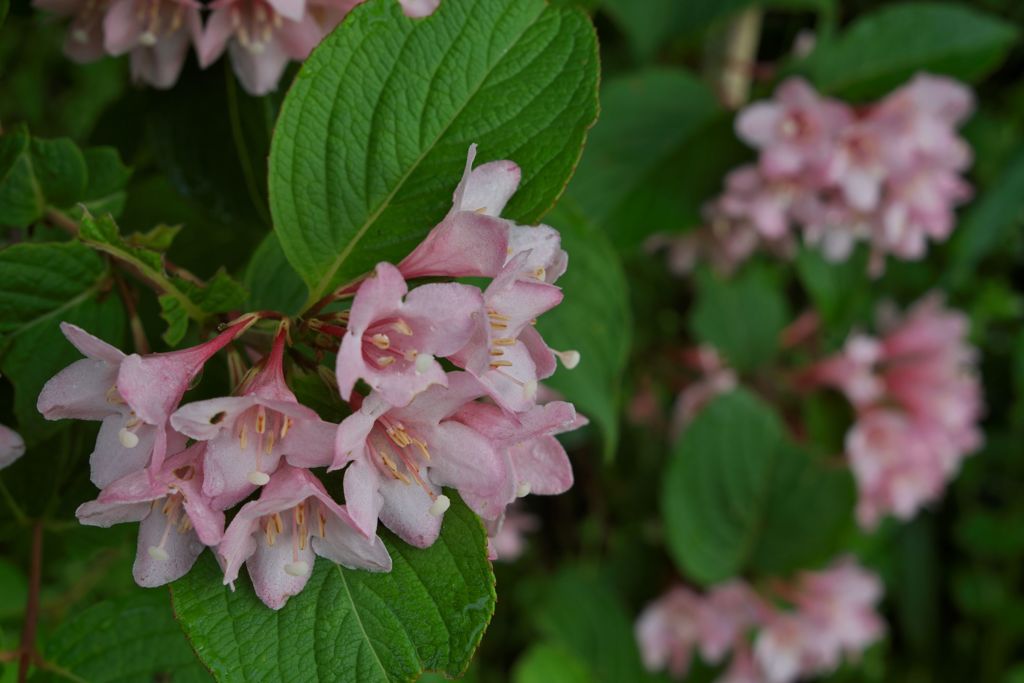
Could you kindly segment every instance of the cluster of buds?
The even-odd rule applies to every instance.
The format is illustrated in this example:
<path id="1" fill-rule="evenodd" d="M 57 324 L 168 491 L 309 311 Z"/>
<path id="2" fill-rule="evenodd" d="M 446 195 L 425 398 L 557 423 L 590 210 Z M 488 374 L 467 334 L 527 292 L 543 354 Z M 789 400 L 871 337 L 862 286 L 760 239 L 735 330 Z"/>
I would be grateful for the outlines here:
<path id="1" fill-rule="evenodd" d="M 779 85 L 772 100 L 751 104 L 736 117 L 736 134 L 760 153 L 757 162 L 734 169 L 725 179 L 725 191 L 704 207 L 706 227 L 679 239 L 658 238 L 652 246 L 669 245 L 673 269 L 686 272 L 702 257 L 728 271 L 759 249 L 789 254 L 798 240 L 819 246 L 827 259 L 836 263 L 847 259 L 857 242 L 867 242 L 871 251 L 871 273 L 881 273 L 886 254 L 908 261 L 923 258 L 929 241 L 946 241 L 955 226 L 954 207 L 968 199 L 972 191 L 961 175 L 972 161 L 971 149 L 955 130 L 974 109 L 971 91 L 952 79 L 921 74 L 877 103 L 855 108 L 837 100 L 821 96 L 803 79 L 792 78 Z"/>
<path id="2" fill-rule="evenodd" d="M 427 547 L 437 539 L 450 500 L 442 487 L 454 488 L 494 535 L 499 534 L 507 505 L 529 494 L 559 494 L 573 485 L 569 459 L 554 435 L 584 424 L 570 403 L 544 400 L 538 383 L 555 372 L 557 357 L 569 368 L 578 363 L 579 353 L 551 351 L 535 327 L 536 318 L 562 301 L 562 290 L 553 284 L 568 265 L 557 231 L 547 226 L 524 227 L 499 216 L 518 186 L 521 169 L 510 161 L 489 162 L 473 170 L 474 145 L 455 193 L 453 209 L 400 264 L 380 263 L 369 276 L 337 292 L 351 307 L 302 321 L 303 328 L 335 340 L 337 387 L 353 412 L 338 425 L 326 421 L 298 401 L 285 379 L 285 352 L 291 341 L 289 320 L 281 320 L 271 347 L 229 396 L 178 405 L 205 362 L 235 342 L 258 320 L 258 314 L 243 315 L 205 344 L 169 353 L 127 355 L 71 324 L 61 326 L 68 339 L 86 356 L 50 379 L 38 398 L 38 408 L 45 417 L 103 421 L 91 460 L 91 480 L 102 489 L 97 499 L 78 508 L 81 522 L 100 526 L 141 521 L 134 575 L 138 584 L 156 587 L 186 574 L 204 547 L 214 547 L 227 583 L 233 583 L 244 563 L 258 596 L 275 610 L 305 587 L 317 554 L 350 568 L 389 572 L 392 560 L 376 532 L 379 521 L 412 546 Z M 490 277 L 485 289 L 453 282 L 434 282 L 409 289 L 406 279 Z M 314 469 L 340 475 L 345 504 L 333 501 Z M 224 512 L 244 502 L 225 529 Z"/>
<path id="3" fill-rule="evenodd" d="M 679 585 L 648 606 L 637 620 L 636 634 L 645 666 L 652 671 L 667 669 L 672 676 L 681 679 L 688 673 L 695 652 L 706 664 L 719 665 L 731 654 L 731 661 L 717 683 L 788 683 L 809 676 L 826 674 L 836 669 L 844 658 L 854 659 L 884 634 L 884 624 L 875 608 L 883 593 L 879 579 L 849 558 L 844 558 L 823 571 L 804 571 L 789 581 L 772 581 L 761 593 L 741 580 L 720 584 L 703 595 Z"/>
<path id="4" fill-rule="evenodd" d="M 879 312 L 880 337 L 856 334 L 849 338 L 840 353 L 813 366 L 805 378 L 813 385 L 831 386 L 842 392 L 856 410 L 856 420 L 846 436 L 846 453 L 859 488 L 858 518 L 862 526 L 872 529 L 886 513 L 907 520 L 923 505 L 940 497 L 948 481 L 954 478 L 963 459 L 982 445 L 982 436 L 979 425 L 983 407 L 980 382 L 977 375 L 977 350 L 966 341 L 970 324 L 963 314 L 945 308 L 940 297 L 932 295 L 915 304 L 903 318 L 886 307 Z"/>
<path id="5" fill-rule="evenodd" d="M 338 25 L 351 9 L 364 0 L 215 0 L 206 7 L 210 10 L 204 23 L 202 16 L 204 5 L 196 0 L 32 0 L 35 7 L 71 20 L 64 47 L 67 56 L 79 63 L 93 62 L 107 55 L 116 56 L 130 54 L 132 79 L 162 89 L 172 88 L 180 75 L 190 46 L 194 46 L 201 68 L 207 68 L 228 50 L 236 74 L 245 89 L 253 95 L 264 95 L 275 89 L 289 60 L 304 60 L 315 46 Z M 441 0 L 398 0 L 409 17 L 426 17 L 435 10 Z"/>

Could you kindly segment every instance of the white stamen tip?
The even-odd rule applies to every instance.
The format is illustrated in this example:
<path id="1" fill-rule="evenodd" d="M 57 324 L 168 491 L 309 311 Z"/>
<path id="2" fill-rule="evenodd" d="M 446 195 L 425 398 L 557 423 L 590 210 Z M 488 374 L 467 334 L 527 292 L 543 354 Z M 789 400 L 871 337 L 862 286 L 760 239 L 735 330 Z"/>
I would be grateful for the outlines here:
<path id="1" fill-rule="evenodd" d="M 418 374 L 423 374 L 429 370 L 434 362 L 434 358 L 431 354 L 421 353 L 416 356 L 415 363 L 415 369 Z"/>
<path id="2" fill-rule="evenodd" d="M 248 474 L 248 480 L 252 485 L 261 486 L 265 485 L 269 482 L 270 478 L 268 474 L 260 471 L 254 470 Z"/>
<path id="3" fill-rule="evenodd" d="M 575 368 L 579 364 L 581 357 L 580 353 L 575 350 L 566 350 L 568 351 L 555 352 L 557 356 L 565 368 L 570 370 Z"/>
<path id="4" fill-rule="evenodd" d="M 304 561 L 297 561 L 285 564 L 284 569 L 286 573 L 292 576 L 297 577 L 306 576 L 309 572 L 309 564 Z"/>
<path id="5" fill-rule="evenodd" d="M 118 437 L 120 442 L 123 447 L 131 449 L 136 447 L 139 442 L 139 438 L 137 435 L 126 428 L 122 428 L 118 433 Z"/>
<path id="6" fill-rule="evenodd" d="M 429 509 L 430 514 L 436 517 L 440 517 L 444 512 L 448 510 L 451 504 L 450 498 L 442 494 L 437 497 Z"/>
<path id="7" fill-rule="evenodd" d="M 154 46 L 157 42 L 157 37 L 151 31 L 146 31 L 139 35 L 139 43 L 146 47 L 150 47 Z"/>
<path id="8" fill-rule="evenodd" d="M 532 488 L 529 482 L 521 482 L 517 487 L 516 492 L 516 496 L 520 498 L 524 497 L 530 494 Z"/>
<path id="9" fill-rule="evenodd" d="M 89 42 L 89 35 L 87 31 L 79 28 L 72 31 L 72 36 L 73 40 L 79 43 L 83 44 Z"/>
<path id="10" fill-rule="evenodd" d="M 155 560 L 161 561 L 165 561 L 169 559 L 169 555 L 166 550 L 161 547 L 157 546 L 150 546 L 147 550 L 149 556 Z"/>
<path id="11" fill-rule="evenodd" d="M 537 395 L 538 391 L 538 382 L 535 380 L 526 382 L 523 386 L 524 394 L 526 399 L 531 401 L 535 399 Z"/>

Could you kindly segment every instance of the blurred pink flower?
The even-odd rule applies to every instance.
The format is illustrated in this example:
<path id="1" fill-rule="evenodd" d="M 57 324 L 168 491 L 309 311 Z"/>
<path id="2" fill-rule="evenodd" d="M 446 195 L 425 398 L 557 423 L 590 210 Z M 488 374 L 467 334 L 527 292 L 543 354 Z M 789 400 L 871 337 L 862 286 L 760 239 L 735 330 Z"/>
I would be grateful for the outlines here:
<path id="1" fill-rule="evenodd" d="M 104 46 L 107 53 L 114 56 L 130 53 L 132 78 L 164 90 L 175 84 L 182 70 L 190 45 L 198 41 L 201 31 L 200 4 L 192 0 L 112 0 L 103 22 Z"/>
<path id="2" fill-rule="evenodd" d="M 110 4 L 109 0 L 32 0 L 33 6 L 62 18 L 71 17 L 71 22 L 65 37 L 63 50 L 68 57 L 77 63 L 86 63 L 98 60 L 104 56 L 104 18 Z"/>
<path id="3" fill-rule="evenodd" d="M 492 561 L 513 562 L 523 554 L 527 546 L 527 534 L 537 531 L 540 526 L 540 519 L 534 515 L 525 512 L 513 506 L 500 519 L 485 523 L 488 530 L 488 556 Z"/>
<path id="4" fill-rule="evenodd" d="M 6 426 L 0 424 L 0 470 L 12 464 L 22 456 L 25 452 L 25 444 L 23 439 L 18 433 Z"/>

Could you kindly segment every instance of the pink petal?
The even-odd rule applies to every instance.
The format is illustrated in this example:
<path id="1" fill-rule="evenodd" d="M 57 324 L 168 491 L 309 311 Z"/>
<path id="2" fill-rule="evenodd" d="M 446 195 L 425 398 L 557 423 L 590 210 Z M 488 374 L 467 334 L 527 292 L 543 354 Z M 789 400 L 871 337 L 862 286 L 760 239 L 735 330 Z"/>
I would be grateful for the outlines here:
<path id="1" fill-rule="evenodd" d="M 378 572 L 390 572 L 392 563 L 389 553 L 379 537 L 373 536 L 368 539 L 337 518 L 330 518 L 325 525 L 325 538 L 314 536 L 311 541 L 313 549 L 320 556 L 351 569 L 360 569 Z"/>
<path id="2" fill-rule="evenodd" d="M 119 364 L 126 354 L 119 349 L 94 336 L 77 326 L 66 322 L 61 322 L 60 328 L 65 337 L 84 355 L 90 359 L 105 361 L 113 366 Z"/>
<path id="3" fill-rule="evenodd" d="M 406 484 L 396 479 L 388 479 L 381 482 L 379 491 L 384 501 L 380 514 L 380 520 L 404 541 L 416 547 L 425 548 L 433 544 L 440 532 L 442 517 L 431 514 L 430 509 L 434 501 L 423 488 L 414 483 Z M 430 486 L 435 495 L 440 494 L 440 489 Z"/>
<path id="4" fill-rule="evenodd" d="M 501 269 L 507 257 L 509 224 L 503 220 L 471 212 L 457 211 L 450 214 L 428 234 L 426 238 L 398 265 L 400 270 L 406 279 L 433 276 L 456 277 L 494 277 Z"/>
<path id="5" fill-rule="evenodd" d="M 149 465 L 154 446 L 157 430 L 152 425 L 140 424 L 129 430 L 139 439 L 133 448 L 128 448 L 121 442 L 121 430 L 126 428 L 129 419 L 127 415 L 116 414 L 107 417 L 102 422 L 95 446 L 90 458 L 90 479 L 96 487 L 104 488 L 125 476 L 143 470 Z"/>
<path id="6" fill-rule="evenodd" d="M 234 34 L 231 18 L 231 5 L 214 10 L 208 19 L 204 29 L 196 45 L 197 53 L 201 68 L 206 68 L 220 57 L 226 48 L 229 40 Z"/>
<path id="7" fill-rule="evenodd" d="M 112 402 L 107 398 L 116 382 L 118 367 L 101 360 L 83 359 L 73 363 L 62 370 L 45 384 L 37 400 L 37 410 L 48 420 L 62 419 L 99 420 L 121 411 L 122 406 Z"/>
<path id="8" fill-rule="evenodd" d="M 422 436 L 428 443 L 432 458 L 429 464 L 430 479 L 436 484 L 455 488 L 461 492 L 468 491 L 484 496 L 489 495 L 500 489 L 509 475 L 502 460 L 485 437 L 467 426 L 453 421 L 446 421 Z"/>
<path id="9" fill-rule="evenodd" d="M 340 396 L 347 401 L 351 396 L 356 383 L 360 377 L 366 377 L 370 370 L 365 360 L 362 347 L 362 335 L 353 333 L 351 326 L 342 341 L 336 360 L 336 375 Z"/>
<path id="10" fill-rule="evenodd" d="M 16 432 L 4 425 L 0 425 L 0 469 L 7 467 L 20 458 L 25 453 L 25 444 L 21 436 Z"/>
<path id="11" fill-rule="evenodd" d="M 484 315 L 482 294 L 476 287 L 453 283 L 423 285 L 414 289 L 406 296 L 402 313 L 414 331 L 415 339 L 420 351 L 443 357 L 453 354 L 465 345 Z"/>
<path id="12" fill-rule="evenodd" d="M 490 216 L 499 216 L 510 198 L 517 190 L 521 177 L 521 171 L 518 165 L 510 161 L 493 161 L 474 168 L 466 179 L 460 204 L 457 209 Z"/>
<path id="13" fill-rule="evenodd" d="M 546 225 L 534 226 L 524 226 L 512 225 L 509 234 L 509 260 L 520 254 L 530 252 L 521 266 L 521 272 L 526 275 L 536 277 L 543 282 L 553 283 L 566 271 L 568 263 L 568 254 L 561 249 L 560 232 Z"/>
<path id="14" fill-rule="evenodd" d="M 320 41 L 323 36 L 323 32 L 312 15 L 308 13 L 306 16 L 298 18 L 293 22 L 286 21 L 278 31 L 277 38 L 282 49 L 289 58 L 300 61 L 306 59 L 312 50 Z M 290 4 L 294 4 L 303 0 L 283 0 Z"/>
<path id="15" fill-rule="evenodd" d="M 336 432 L 339 426 L 318 419 L 312 420 L 297 421 L 277 447 L 291 465 L 299 467 L 329 467 L 334 461 Z"/>
<path id="16" fill-rule="evenodd" d="M 180 407 L 170 417 L 171 424 L 174 429 L 194 439 L 201 440 L 211 440 L 224 431 L 233 431 L 236 421 L 240 415 L 257 404 L 258 400 L 253 396 L 231 396 L 192 402 Z"/>
<path id="17" fill-rule="evenodd" d="M 115 56 L 123 55 L 137 46 L 140 32 L 140 23 L 135 14 L 135 0 L 113 0 L 103 20 L 104 47 L 107 52 Z"/>
<path id="18" fill-rule="evenodd" d="M 437 8 L 440 4 L 440 0 L 399 0 L 405 15 L 411 18 L 421 18 L 431 15 Z"/>
<path id="19" fill-rule="evenodd" d="M 363 458 L 366 450 L 366 441 L 378 417 L 389 408 L 379 397 L 372 394 L 360 409 L 344 419 L 337 428 L 334 452 L 334 458 L 330 470 L 339 469 L 349 462 Z"/>
<path id="20" fill-rule="evenodd" d="M 254 553 L 245 562 L 257 596 L 269 607 L 276 610 L 281 608 L 287 601 L 289 597 L 300 593 L 308 581 L 313 568 L 316 556 L 310 543 L 303 549 L 299 549 L 296 556 L 293 545 L 293 527 L 287 523 L 272 546 L 265 542 L 257 541 Z M 285 570 L 285 566 L 297 560 L 306 563 L 309 571 L 296 577 Z"/>
<path id="21" fill-rule="evenodd" d="M 409 290 L 400 271 L 390 263 L 381 262 L 377 265 L 373 273 L 359 287 L 350 312 L 348 328 L 351 334 L 360 339 L 368 327 L 375 321 L 389 316 L 401 308 L 403 298 Z"/>
<path id="22" fill-rule="evenodd" d="M 131 56 L 131 68 L 133 81 L 145 83 L 159 89 L 169 89 L 175 84 L 183 68 L 190 42 L 189 33 L 183 28 L 170 35 L 162 36 L 153 47 L 138 47 L 133 50 Z M 187 10 L 191 13 L 195 10 Z"/>
<path id="23" fill-rule="evenodd" d="M 363 458 L 353 461 L 345 471 L 344 478 L 344 487 L 346 507 L 355 528 L 367 537 L 375 535 L 379 513 L 385 501 L 378 491 L 381 484 L 381 478 L 375 466 L 367 460 Z"/>
<path id="24" fill-rule="evenodd" d="M 289 20 L 296 22 L 300 21 L 306 14 L 306 4 L 305 0 L 267 0 L 268 4 L 280 15 Z"/>
<path id="25" fill-rule="evenodd" d="M 573 485 L 573 474 L 570 462 L 564 449 L 554 436 L 542 436 L 513 447 L 510 455 L 515 472 L 517 487 L 527 484 L 530 493 L 542 495 L 556 495 L 566 492 Z"/>
<path id="26" fill-rule="evenodd" d="M 202 490 L 205 495 L 230 500 L 242 500 L 256 488 L 250 478 L 253 472 L 258 471 L 268 475 L 275 472 L 281 458 L 275 447 L 270 454 L 262 453 L 257 466 L 256 443 L 249 443 L 243 451 L 238 437 L 233 433 L 225 433 L 208 442 L 205 464 L 205 470 Z"/>
<path id="27" fill-rule="evenodd" d="M 748 106 L 737 116 L 735 124 L 736 134 L 747 143 L 756 147 L 764 147 L 778 140 L 779 133 L 779 125 L 783 114 L 778 104 L 770 102 L 758 102 Z"/>
<path id="28" fill-rule="evenodd" d="M 258 54 L 251 51 L 236 41 L 232 41 L 228 48 L 234 71 L 244 89 L 249 93 L 255 96 L 265 95 L 275 90 L 288 62 L 288 57 L 279 44 L 275 41 L 265 44 L 262 51 Z"/>
<path id="29" fill-rule="evenodd" d="M 185 575 L 191 568 L 204 547 L 193 529 L 183 533 L 174 528 L 164 535 L 168 522 L 158 505 L 140 524 L 136 559 L 133 566 L 133 575 L 137 584 L 144 587 L 155 587 L 167 584 Z M 149 552 L 149 547 L 161 547 L 167 555 L 166 559 L 158 559 Z"/>
<path id="30" fill-rule="evenodd" d="M 486 389 L 474 376 L 466 372 L 452 372 L 447 374 L 448 387 L 435 386 L 417 396 L 407 407 L 393 408 L 389 412 L 396 420 L 409 423 L 425 423 L 429 425 L 436 425 L 443 419 L 450 416 L 466 404 L 486 394 Z"/>
<path id="31" fill-rule="evenodd" d="M 519 340 L 526 348 L 536 368 L 537 379 L 545 379 L 553 375 L 557 368 L 557 364 L 555 356 L 535 327 L 527 325 L 520 334 Z"/>

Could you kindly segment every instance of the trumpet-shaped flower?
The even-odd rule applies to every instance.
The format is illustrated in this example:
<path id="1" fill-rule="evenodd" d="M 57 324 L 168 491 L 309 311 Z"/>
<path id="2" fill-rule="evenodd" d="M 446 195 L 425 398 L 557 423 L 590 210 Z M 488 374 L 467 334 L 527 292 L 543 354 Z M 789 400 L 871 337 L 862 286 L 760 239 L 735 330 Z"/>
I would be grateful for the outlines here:
<path id="1" fill-rule="evenodd" d="M 381 540 L 373 535 L 365 536 L 356 531 L 345 508 L 333 501 L 317 478 L 307 470 L 284 465 L 275 472 L 257 500 L 243 505 L 228 527 L 217 550 L 223 562 L 225 585 L 235 581 L 242 565 L 246 565 L 256 593 L 265 604 L 273 609 L 280 609 L 290 596 L 298 594 L 307 584 L 317 554 L 348 568 L 387 572 L 391 570 L 391 558 Z"/>
<path id="2" fill-rule="evenodd" d="M 454 283 L 430 284 L 409 290 L 400 272 L 392 264 L 380 263 L 372 276 L 363 282 L 356 294 L 337 358 L 337 377 L 341 396 L 348 400 L 358 379 L 363 379 L 391 405 L 403 406 L 432 384 L 447 384 L 445 372 L 435 358 L 450 356 L 466 344 L 483 315 L 480 291 L 473 287 Z"/>
<path id="3" fill-rule="evenodd" d="M 321 420 L 313 410 L 300 404 L 285 382 L 282 363 L 286 332 L 281 330 L 261 367 L 238 396 L 211 399 L 183 405 L 171 417 L 171 424 L 179 432 L 208 444 L 204 469 L 203 492 L 226 508 L 248 496 L 256 487 L 267 483 L 283 456 L 292 464 L 306 466 L 328 466 L 333 458 L 335 425 Z"/>
<path id="4" fill-rule="evenodd" d="M 60 17 L 71 17 L 71 23 L 65 38 L 63 50 L 68 57 L 77 63 L 89 63 L 104 57 L 104 21 L 109 5 L 109 0 L 32 0 L 33 6 Z"/>
<path id="5" fill-rule="evenodd" d="M 156 473 L 138 471 L 121 478 L 103 489 L 96 500 L 81 505 L 75 514 L 83 524 L 104 527 L 127 522 L 140 522 L 137 556 L 133 568 L 134 579 L 140 586 L 153 587 L 168 583 L 186 574 L 204 547 L 219 544 L 224 530 L 224 514 L 212 507 L 209 500 L 201 491 L 203 472 L 202 454 L 206 444 L 197 444 L 169 458 Z"/>
<path id="6" fill-rule="evenodd" d="M 130 52 L 132 77 L 136 80 L 163 89 L 172 87 L 180 75 L 190 46 L 198 40 L 201 32 L 200 5 L 193 0 L 113 0 L 104 20 L 104 47 L 108 53 L 117 56 Z"/>
<path id="7" fill-rule="evenodd" d="M 469 496 L 490 497 L 502 490 L 508 476 L 502 459 L 487 438 L 470 427 L 449 418 L 467 403 L 482 395 L 485 391 L 471 375 L 457 372 L 449 374 L 447 387 L 434 386 L 420 394 L 405 407 L 392 407 L 378 394 L 371 394 L 357 411 L 343 421 L 338 429 L 333 470 L 349 465 L 345 472 L 344 487 L 347 506 L 357 527 L 366 534 L 373 533 L 378 519 L 408 543 L 420 547 L 431 546 L 439 533 L 443 514 L 451 502 L 441 491 L 442 486 L 454 487 L 464 498 Z"/>

